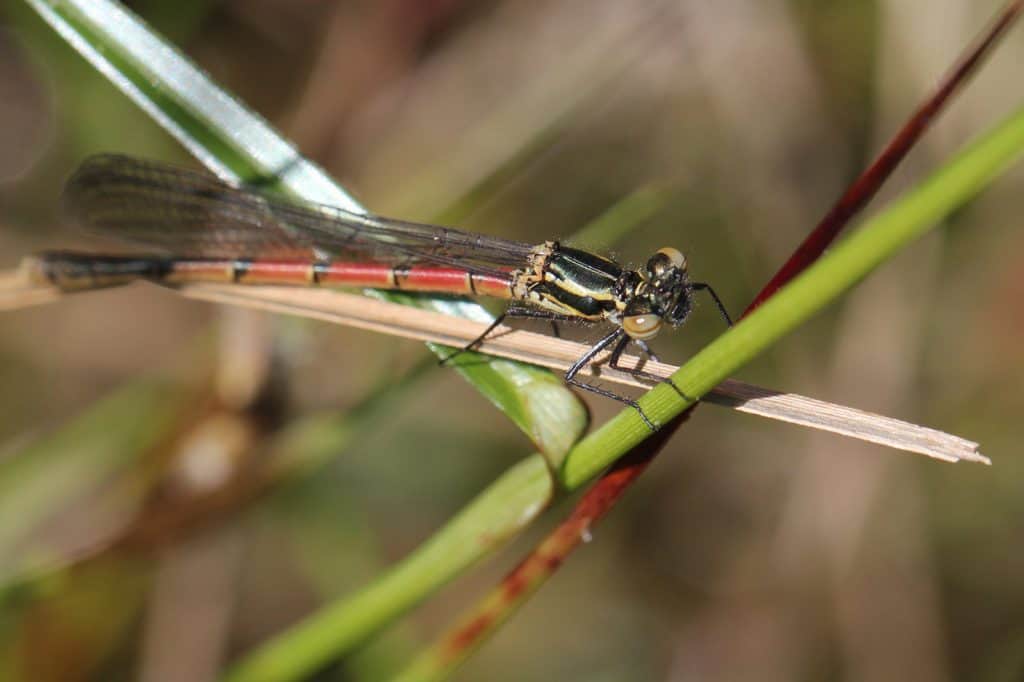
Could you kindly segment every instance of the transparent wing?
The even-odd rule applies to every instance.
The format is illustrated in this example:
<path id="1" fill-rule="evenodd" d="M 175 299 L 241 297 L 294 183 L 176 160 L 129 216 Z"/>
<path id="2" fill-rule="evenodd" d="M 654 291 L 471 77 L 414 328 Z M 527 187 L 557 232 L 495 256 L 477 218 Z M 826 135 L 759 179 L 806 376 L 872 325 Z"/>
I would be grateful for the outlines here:
<path id="1" fill-rule="evenodd" d="M 435 226 L 353 213 L 337 208 L 272 197 L 247 188 L 234 187 L 209 174 L 127 156 L 103 155 L 88 158 L 70 179 L 65 190 L 65 203 L 70 213 L 89 231 L 180 256 L 216 258 L 299 258 L 343 260 L 366 260 L 399 264 L 425 262 L 462 267 L 476 272 L 501 273 L 525 264 L 532 248 L 529 244 Z"/>

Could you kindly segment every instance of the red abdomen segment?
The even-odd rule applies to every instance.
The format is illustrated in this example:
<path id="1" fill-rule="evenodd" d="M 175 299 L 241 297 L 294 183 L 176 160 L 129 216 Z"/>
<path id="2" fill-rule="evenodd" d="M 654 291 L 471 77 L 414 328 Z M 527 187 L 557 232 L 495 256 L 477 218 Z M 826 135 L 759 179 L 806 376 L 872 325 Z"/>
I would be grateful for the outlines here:
<path id="1" fill-rule="evenodd" d="M 374 263 L 318 262 L 283 260 L 211 259 L 186 259 L 98 255 L 66 252 L 53 252 L 40 255 L 32 265 L 33 274 L 41 280 L 65 290 L 80 290 L 122 285 L 138 279 L 145 279 L 171 284 L 195 282 L 225 282 L 254 285 L 278 285 L 358 287 L 511 298 L 511 270 L 507 276 L 475 273 L 459 268 L 416 265 L 405 267 Z"/>
<path id="2" fill-rule="evenodd" d="M 508 277 L 478 274 L 462 269 L 419 265 L 402 267 L 373 263 L 344 262 L 328 263 L 309 263 L 259 260 L 247 263 L 236 269 L 236 282 L 251 284 L 290 284 L 347 287 L 358 287 L 487 296 L 501 298 L 511 298 L 511 270 Z"/>

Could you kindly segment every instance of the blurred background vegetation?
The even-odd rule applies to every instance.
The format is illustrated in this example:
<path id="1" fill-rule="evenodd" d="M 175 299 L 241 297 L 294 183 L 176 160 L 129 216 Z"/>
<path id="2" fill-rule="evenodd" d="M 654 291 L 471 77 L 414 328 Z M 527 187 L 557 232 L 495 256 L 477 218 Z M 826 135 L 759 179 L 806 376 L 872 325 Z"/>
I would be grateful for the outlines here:
<path id="1" fill-rule="evenodd" d="M 612 0 L 492 1 L 150 0 L 126 3 L 231 90 L 274 123 L 375 212 L 416 220 L 436 220 L 528 241 L 567 237 L 639 187 L 667 189 L 669 201 L 623 244 L 585 244 L 634 264 L 664 244 L 687 252 L 694 277 L 711 282 L 737 313 L 998 8 L 989 0 L 764 0 L 616 2 Z M 230 315 L 150 286 L 81 295 L 54 305 L 4 314 L 0 325 L 0 674 L 5 679 L 199 679 L 338 594 L 350 593 L 413 548 L 532 447 L 513 425 L 449 370 L 433 367 L 423 346 L 315 322 Z M 933 426 L 979 441 L 995 467 L 950 466 L 709 407 L 700 409 L 588 545 L 457 676 L 464 680 L 1020 679 L 1024 674 L 1024 477 L 1015 436 L 1024 405 L 1020 259 L 1023 174 L 1018 171 L 748 369 L 741 378 Z M 187 163 L 183 150 L 16 0 L 5 0 L 0 15 L 0 267 L 14 267 L 24 253 L 82 243 L 61 219 L 58 197 L 68 173 L 88 154 L 109 150 Z M 224 406 L 209 395 L 220 343 L 244 358 L 251 341 L 273 346 L 275 399 L 255 422 L 226 427 L 240 445 L 238 461 L 181 463 L 167 453 L 203 449 L 173 435 Z M 323 679 L 384 679 L 494 582 L 570 507 L 562 504 L 494 560 L 445 589 L 386 635 L 323 675 Z M 873 207 L 912 183 L 1023 100 L 1024 33 L 1018 28 L 923 142 Z M 266 468 L 256 446 L 264 429 L 303 415 L 347 415 L 355 408 L 359 425 L 340 448 L 325 434 L 326 464 L 277 486 L 272 477 L 196 509 L 188 504 L 190 488 L 219 486 L 226 470 Z M 661 357 L 679 362 L 719 332 L 721 320 L 704 304 L 681 332 L 657 339 Z M 597 422 L 618 406 L 588 399 Z"/>

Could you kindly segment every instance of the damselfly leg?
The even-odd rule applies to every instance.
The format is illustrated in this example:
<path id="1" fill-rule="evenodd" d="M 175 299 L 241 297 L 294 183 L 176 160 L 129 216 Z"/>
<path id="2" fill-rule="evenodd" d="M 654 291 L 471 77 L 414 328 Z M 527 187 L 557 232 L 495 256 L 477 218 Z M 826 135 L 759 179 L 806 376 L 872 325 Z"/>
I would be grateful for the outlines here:
<path id="1" fill-rule="evenodd" d="M 560 338 L 557 326 L 557 322 L 566 322 L 581 323 L 580 318 L 521 306 L 510 305 L 504 312 L 497 316 L 483 332 L 463 347 L 440 359 L 439 364 L 445 365 L 455 358 L 478 347 L 482 342 L 492 335 L 494 331 L 508 319 L 531 319 L 551 322 L 553 334 L 556 338 Z M 589 321 L 582 320 L 583 324 L 593 324 Z"/>
<path id="2" fill-rule="evenodd" d="M 689 285 L 692 290 L 697 291 L 706 291 L 713 299 L 721 315 L 725 321 L 728 327 L 733 327 L 733 322 L 723 303 L 712 287 L 708 283 L 702 282 L 691 282 Z"/>
<path id="3" fill-rule="evenodd" d="M 646 425 L 652 430 L 658 429 L 635 400 L 581 380 L 578 374 L 588 366 L 597 366 L 596 360 L 601 353 L 614 344 L 606 365 L 612 369 L 626 373 L 636 378 L 653 384 L 666 383 L 684 400 L 691 400 L 671 378 L 663 377 L 644 370 L 641 362 L 629 368 L 621 364 L 621 358 L 631 342 L 637 346 L 646 358 L 658 362 L 658 358 L 645 340 L 630 338 L 620 326 L 598 341 L 566 371 L 564 378 L 567 383 L 581 389 L 628 405 L 636 410 Z M 485 340 L 507 319 L 522 319 L 545 320 L 552 322 L 568 322 L 593 325 L 599 323 L 567 315 L 561 315 L 547 311 L 513 305 L 500 315 L 475 339 L 464 347 L 443 358 L 439 363 L 444 364 L 463 353 L 472 350 Z M 732 326 L 731 318 L 719 297 L 707 283 L 690 283 L 693 290 L 706 291 L 710 294 L 727 326 Z"/>
<path id="4" fill-rule="evenodd" d="M 583 390 L 626 404 L 635 409 L 647 427 L 652 431 L 656 431 L 657 427 L 647 416 L 636 400 L 618 394 L 579 380 L 576 377 L 583 368 L 592 364 L 594 359 L 609 346 L 618 341 L 629 341 L 622 328 L 617 328 L 596 343 L 568 369 L 564 377 L 566 382 Z"/>

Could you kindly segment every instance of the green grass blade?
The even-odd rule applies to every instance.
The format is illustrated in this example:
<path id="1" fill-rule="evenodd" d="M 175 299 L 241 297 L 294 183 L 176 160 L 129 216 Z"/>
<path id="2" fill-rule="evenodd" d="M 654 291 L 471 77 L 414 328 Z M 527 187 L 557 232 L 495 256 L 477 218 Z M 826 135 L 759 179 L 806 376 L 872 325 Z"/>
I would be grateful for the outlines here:
<path id="1" fill-rule="evenodd" d="M 337 206 L 353 212 L 365 213 L 365 209 L 317 166 L 307 160 L 269 124 L 220 87 L 172 45 L 150 30 L 144 22 L 118 3 L 107 0 L 26 0 L 62 37 L 209 168 L 230 181 L 260 181 L 261 185 L 305 200 Z M 459 371 L 505 412 L 550 457 L 558 461 L 587 426 L 587 413 L 578 399 L 566 388 L 559 388 L 547 370 L 488 358 Z M 415 297 L 414 304 L 479 319 L 490 314 L 474 302 Z M 534 391 L 544 391 L 547 410 L 524 409 Z M 410 297 L 395 297 L 401 302 L 410 303 Z"/>
<path id="2" fill-rule="evenodd" d="M 139 18 L 119 3 L 108 0 L 25 0 L 29 5 L 78 52 L 136 104 L 163 127 L 207 167 L 222 177 L 235 182 L 274 179 L 279 189 L 314 202 L 327 203 L 357 212 L 364 212 L 361 206 L 316 165 L 306 160 L 263 119 L 221 88 L 174 46 L 155 33 Z"/>
<path id="3" fill-rule="evenodd" d="M 477 560 L 493 551 L 534 519 L 554 493 L 553 483 L 545 458 L 535 455 L 515 465 L 415 552 L 356 595 L 333 604 L 272 640 L 238 663 L 225 678 L 231 682 L 280 681 L 301 679 L 362 642 Z"/>
<path id="4" fill-rule="evenodd" d="M 698 353 L 671 377 L 685 395 L 699 398 L 776 341 L 842 295 L 899 250 L 906 247 L 986 187 L 1024 153 L 1024 108 L 965 149 L 933 176 L 847 238 L 766 303 Z M 634 410 L 625 410 L 580 443 L 567 456 L 560 474 L 564 486 L 576 489 L 651 434 Z M 694 402 L 681 399 L 670 387 L 662 383 L 639 400 L 646 414 L 653 420 L 664 424 Z"/>

